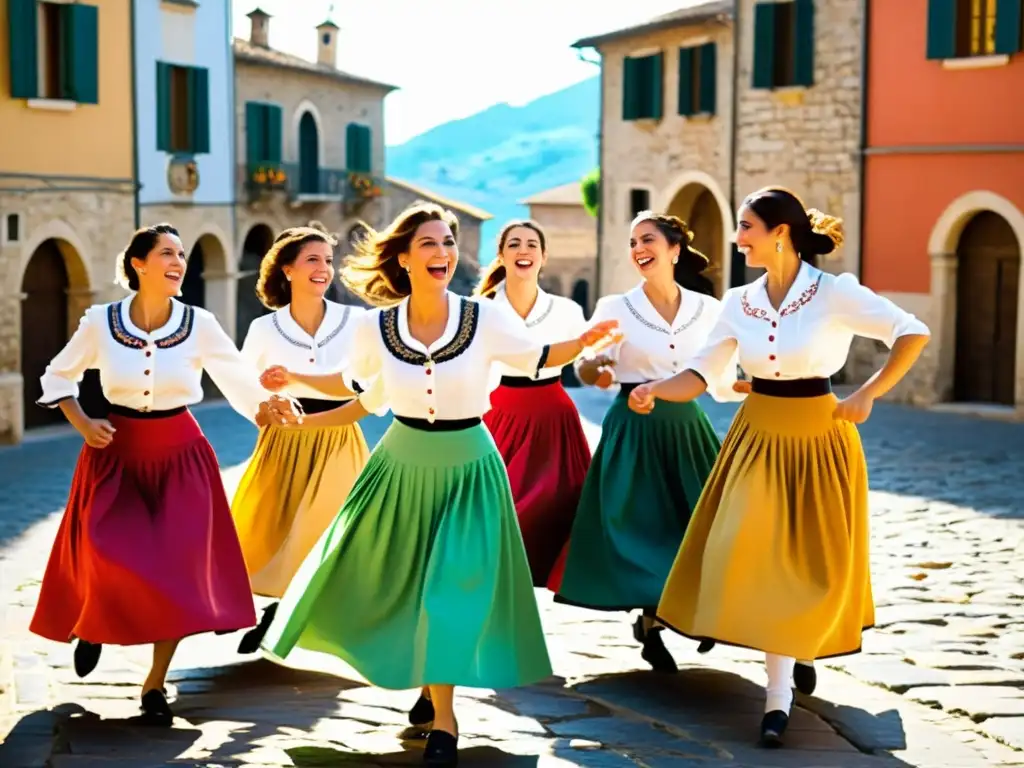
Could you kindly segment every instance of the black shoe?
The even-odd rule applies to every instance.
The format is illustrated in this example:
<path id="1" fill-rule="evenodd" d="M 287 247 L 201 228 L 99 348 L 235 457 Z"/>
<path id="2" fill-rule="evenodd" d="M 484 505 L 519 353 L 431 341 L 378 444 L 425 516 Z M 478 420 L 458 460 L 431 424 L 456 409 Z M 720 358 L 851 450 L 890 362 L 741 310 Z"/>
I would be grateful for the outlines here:
<path id="1" fill-rule="evenodd" d="M 812 695 L 816 688 L 817 681 L 816 670 L 813 665 L 803 664 L 798 662 L 794 668 L 793 677 L 795 686 L 798 691 L 806 695 Z"/>
<path id="2" fill-rule="evenodd" d="M 168 727 L 172 725 L 174 716 L 162 690 L 152 689 L 142 695 L 141 700 L 142 715 L 141 719 L 144 724 L 159 727 Z"/>
<path id="3" fill-rule="evenodd" d="M 244 634 L 236 650 L 240 654 L 251 654 L 257 651 L 269 628 L 275 616 L 279 603 L 274 603 L 265 608 L 260 621 L 257 626 Z"/>
<path id="4" fill-rule="evenodd" d="M 430 731 L 435 717 L 435 711 L 431 700 L 421 694 L 417 701 L 409 712 L 408 719 L 411 726 L 421 728 L 425 731 Z"/>
<path id="5" fill-rule="evenodd" d="M 655 671 L 669 674 L 678 672 L 678 666 L 664 644 L 661 635 L 662 627 L 653 627 L 646 631 L 643 626 L 643 616 L 637 618 L 633 628 L 634 638 L 643 645 L 641 656 Z"/>
<path id="6" fill-rule="evenodd" d="M 423 755 L 423 764 L 437 768 L 452 768 L 458 764 L 458 736 L 439 730 L 432 730 L 428 736 Z"/>
<path id="7" fill-rule="evenodd" d="M 782 736 L 785 732 L 788 725 L 789 717 L 787 713 L 780 710 L 774 710 L 764 715 L 761 725 L 760 746 L 767 748 L 780 748 L 783 744 Z"/>
<path id="8" fill-rule="evenodd" d="M 705 654 L 713 650 L 717 643 L 713 640 L 705 639 L 700 641 L 697 650 L 697 652 L 701 654 Z"/>
<path id="9" fill-rule="evenodd" d="M 102 650 L 102 645 L 92 643 L 79 639 L 76 644 L 74 651 L 74 666 L 76 673 L 80 678 L 84 678 L 94 670 L 98 663 Z"/>

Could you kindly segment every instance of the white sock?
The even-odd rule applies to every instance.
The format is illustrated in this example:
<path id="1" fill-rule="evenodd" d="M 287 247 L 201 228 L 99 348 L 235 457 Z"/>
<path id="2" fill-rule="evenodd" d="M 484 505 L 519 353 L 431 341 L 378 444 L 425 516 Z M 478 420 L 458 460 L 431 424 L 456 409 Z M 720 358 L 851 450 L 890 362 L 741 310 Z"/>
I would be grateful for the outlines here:
<path id="1" fill-rule="evenodd" d="M 765 653 L 765 663 L 767 675 L 765 713 L 778 710 L 789 714 L 793 700 L 792 682 L 794 667 L 796 662 L 794 658 L 775 654 Z"/>

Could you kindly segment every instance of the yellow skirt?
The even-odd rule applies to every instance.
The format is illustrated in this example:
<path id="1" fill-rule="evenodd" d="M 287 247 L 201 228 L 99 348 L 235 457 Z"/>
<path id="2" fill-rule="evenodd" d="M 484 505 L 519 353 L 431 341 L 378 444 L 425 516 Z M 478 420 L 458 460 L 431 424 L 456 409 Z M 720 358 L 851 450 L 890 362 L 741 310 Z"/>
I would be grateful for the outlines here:
<path id="1" fill-rule="evenodd" d="M 856 425 L 832 419 L 836 398 L 831 394 L 807 398 L 786 398 L 751 394 L 739 409 L 697 505 L 660 599 L 658 618 L 668 627 L 694 639 L 704 639 L 807 660 L 858 653 L 863 629 L 874 626 L 874 607 L 870 577 L 867 467 Z"/>
<path id="2" fill-rule="evenodd" d="M 270 427 L 261 432 L 246 471 L 239 484 L 232 503 L 232 512 L 254 594 L 280 598 L 306 556 L 338 513 L 369 457 L 368 447 L 358 424 L 352 426 L 294 430 Z"/>

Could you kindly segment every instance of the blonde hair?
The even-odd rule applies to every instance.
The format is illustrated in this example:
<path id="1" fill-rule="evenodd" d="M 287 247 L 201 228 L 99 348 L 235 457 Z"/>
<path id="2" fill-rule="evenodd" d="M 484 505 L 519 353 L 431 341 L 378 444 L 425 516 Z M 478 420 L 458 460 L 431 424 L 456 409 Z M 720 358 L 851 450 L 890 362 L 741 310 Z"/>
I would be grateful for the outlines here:
<path id="1" fill-rule="evenodd" d="M 364 222 L 358 222 L 364 231 L 339 273 L 342 282 L 349 290 L 372 306 L 389 306 L 399 302 L 411 294 L 411 284 L 408 274 L 399 262 L 399 255 L 408 252 L 416 232 L 421 225 L 429 221 L 441 221 L 447 224 L 457 241 L 458 235 L 458 220 L 452 212 L 435 203 L 424 201 L 417 201 L 402 211 L 384 231 L 378 232 Z"/>
<path id="2" fill-rule="evenodd" d="M 485 297 L 493 297 L 501 283 L 506 279 L 507 273 L 506 267 L 500 257 L 510 233 L 514 228 L 523 227 L 533 230 L 538 236 L 542 253 L 546 253 L 546 237 L 544 231 L 537 222 L 530 220 L 513 220 L 504 225 L 497 239 L 497 256 L 483 273 L 473 293 L 478 296 Z"/>

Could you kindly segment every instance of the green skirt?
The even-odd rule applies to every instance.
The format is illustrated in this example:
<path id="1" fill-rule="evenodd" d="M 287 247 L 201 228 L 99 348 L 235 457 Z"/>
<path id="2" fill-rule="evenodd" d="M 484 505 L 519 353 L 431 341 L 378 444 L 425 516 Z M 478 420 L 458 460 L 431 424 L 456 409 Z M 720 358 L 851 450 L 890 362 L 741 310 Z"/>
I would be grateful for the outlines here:
<path id="1" fill-rule="evenodd" d="M 375 449 L 337 516 L 306 559 L 283 596 L 262 647 L 273 657 L 284 659 L 294 647 L 330 654 L 343 660 L 374 686 L 405 690 L 429 684 L 500 688 L 529 684 L 550 676 L 552 670 L 506 470 L 488 430 L 482 425 L 446 432 L 420 430 L 394 421 Z"/>
<path id="2" fill-rule="evenodd" d="M 600 610 L 625 611 L 641 608 L 653 614 L 704 485 L 714 465 L 721 443 L 699 404 L 658 401 L 651 414 L 641 415 L 629 410 L 625 393 L 621 391 L 603 419 L 602 435 L 585 480 L 568 547 L 564 572 L 555 601 Z"/>

